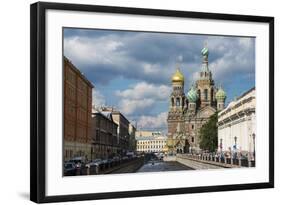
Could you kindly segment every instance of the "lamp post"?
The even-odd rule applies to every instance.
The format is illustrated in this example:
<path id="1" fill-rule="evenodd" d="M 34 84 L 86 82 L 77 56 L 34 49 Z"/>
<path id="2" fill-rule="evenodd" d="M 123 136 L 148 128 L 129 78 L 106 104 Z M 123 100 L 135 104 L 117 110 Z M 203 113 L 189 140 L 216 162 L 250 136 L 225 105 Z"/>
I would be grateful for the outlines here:
<path id="1" fill-rule="evenodd" d="M 237 137 L 235 136 L 234 138 L 235 144 L 234 148 L 236 149 L 237 145 Z"/>
<path id="2" fill-rule="evenodd" d="M 255 161 L 255 136 L 256 138 L 255 133 L 252 134 L 253 140 L 253 155 Z"/>

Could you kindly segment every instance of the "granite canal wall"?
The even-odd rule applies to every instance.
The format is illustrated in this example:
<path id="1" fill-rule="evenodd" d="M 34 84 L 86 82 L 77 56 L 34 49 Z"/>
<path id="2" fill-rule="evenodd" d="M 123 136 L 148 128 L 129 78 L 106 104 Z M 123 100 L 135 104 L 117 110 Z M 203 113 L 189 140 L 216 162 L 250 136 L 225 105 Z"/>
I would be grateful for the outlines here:
<path id="1" fill-rule="evenodd" d="M 127 163 L 115 168 L 116 169 L 109 170 L 105 173 L 103 174 L 110 174 L 127 173 L 133 173 L 137 171 L 138 169 L 144 165 L 144 159 L 142 158 L 138 158 L 140 159 L 137 159 L 128 163 Z"/>
<path id="2" fill-rule="evenodd" d="M 178 154 L 175 156 L 171 158 L 176 161 L 194 169 L 211 169 L 230 168 L 239 168 L 244 166 L 241 166 L 241 162 L 239 163 L 233 163 L 233 160 L 229 159 L 223 160 L 218 160 L 214 158 L 205 156 L 199 156 L 183 154 Z M 167 159 L 167 160 L 171 160 L 171 159 Z"/>

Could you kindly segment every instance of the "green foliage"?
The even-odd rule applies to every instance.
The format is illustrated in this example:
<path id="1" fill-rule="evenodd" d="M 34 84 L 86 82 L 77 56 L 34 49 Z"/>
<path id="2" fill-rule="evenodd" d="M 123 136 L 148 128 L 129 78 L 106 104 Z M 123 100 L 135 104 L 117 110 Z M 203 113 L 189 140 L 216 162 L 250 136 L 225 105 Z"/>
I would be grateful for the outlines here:
<path id="1" fill-rule="evenodd" d="M 216 111 L 210 118 L 201 128 L 199 131 L 200 143 L 200 148 L 204 150 L 207 150 L 211 152 L 215 151 L 217 149 L 218 139 L 217 140 L 218 132 L 217 122 L 218 118 L 218 114 Z"/>

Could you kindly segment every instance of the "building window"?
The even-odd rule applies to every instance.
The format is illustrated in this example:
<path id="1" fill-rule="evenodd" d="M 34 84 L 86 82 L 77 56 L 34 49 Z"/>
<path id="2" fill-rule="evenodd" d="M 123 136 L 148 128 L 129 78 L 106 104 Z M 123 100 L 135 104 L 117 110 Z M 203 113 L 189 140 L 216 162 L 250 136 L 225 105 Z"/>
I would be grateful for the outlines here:
<path id="1" fill-rule="evenodd" d="M 192 123 L 191 128 L 194 129 L 194 125 Z"/>
<path id="2" fill-rule="evenodd" d="M 204 99 L 207 100 L 208 100 L 208 90 L 206 89 L 204 89 Z"/>
<path id="3" fill-rule="evenodd" d="M 201 91 L 199 90 L 197 91 L 199 99 L 201 99 Z"/>
<path id="4" fill-rule="evenodd" d="M 176 98 L 176 106 L 179 107 L 180 105 L 180 99 L 178 98 Z"/>
<path id="5" fill-rule="evenodd" d="M 191 138 L 192 144 L 194 141 L 194 137 Z"/>

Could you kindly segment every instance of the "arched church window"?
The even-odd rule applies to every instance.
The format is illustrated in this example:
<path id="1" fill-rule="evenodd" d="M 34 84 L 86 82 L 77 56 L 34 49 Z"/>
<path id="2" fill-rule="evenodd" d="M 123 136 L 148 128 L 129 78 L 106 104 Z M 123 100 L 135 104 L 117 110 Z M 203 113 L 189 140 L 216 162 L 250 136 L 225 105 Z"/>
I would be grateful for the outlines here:
<path id="1" fill-rule="evenodd" d="M 213 100 L 214 95 L 213 97 L 214 94 L 214 91 L 212 87 L 211 90 L 211 95 L 210 98 L 212 102 Z"/>
<path id="2" fill-rule="evenodd" d="M 207 100 L 208 100 L 208 90 L 206 89 L 204 89 L 204 99 Z"/>
<path id="3" fill-rule="evenodd" d="M 180 106 L 180 98 L 176 98 L 176 105 L 177 107 Z"/>
<path id="4" fill-rule="evenodd" d="M 171 98 L 171 103 L 173 107 L 174 105 L 174 98 Z"/>

